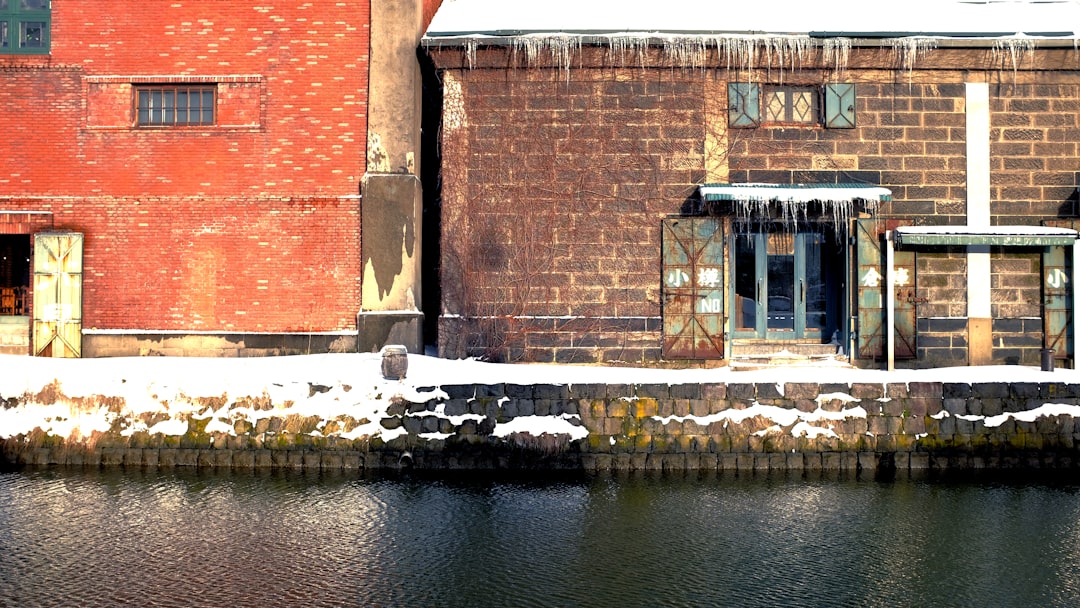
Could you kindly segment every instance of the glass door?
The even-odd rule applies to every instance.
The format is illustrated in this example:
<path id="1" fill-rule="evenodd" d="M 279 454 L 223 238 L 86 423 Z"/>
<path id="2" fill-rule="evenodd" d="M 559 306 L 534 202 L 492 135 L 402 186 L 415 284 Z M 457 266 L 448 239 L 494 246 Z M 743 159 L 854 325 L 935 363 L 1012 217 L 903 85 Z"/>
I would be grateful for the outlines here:
<path id="1" fill-rule="evenodd" d="M 733 272 L 734 304 L 733 329 L 736 337 L 780 340 L 828 338 L 835 325 L 836 310 L 839 305 L 837 278 L 842 275 L 842 269 L 833 267 L 843 260 L 828 248 L 833 239 L 821 232 L 777 231 L 735 234 L 733 252 Z"/>

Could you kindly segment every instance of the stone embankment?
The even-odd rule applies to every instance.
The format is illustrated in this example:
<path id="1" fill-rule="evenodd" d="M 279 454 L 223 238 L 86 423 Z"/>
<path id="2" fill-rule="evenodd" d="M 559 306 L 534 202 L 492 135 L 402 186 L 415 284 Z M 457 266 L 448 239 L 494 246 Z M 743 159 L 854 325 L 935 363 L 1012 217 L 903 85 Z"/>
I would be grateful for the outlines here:
<path id="1" fill-rule="evenodd" d="M 874 475 L 951 469 L 1075 468 L 1080 465 L 1080 385 L 1062 382 L 1036 383 L 754 383 L 714 384 L 610 384 L 562 385 L 473 384 L 423 388 L 366 401 L 365 408 L 305 409 L 267 399 L 203 399 L 154 411 L 135 411 L 107 398 L 67 400 L 61 394 L 28 396 L 0 400 L 8 414 L 58 406 L 75 418 L 100 414 L 103 422 L 90 432 L 63 427 L 64 414 L 49 414 L 51 422 L 3 439 L 3 461 L 8 464 L 161 467 L 265 467 L 358 470 L 550 469 L 598 471 L 671 470 L 752 471 L 852 471 Z M 311 386 L 311 394 L 336 392 L 336 401 L 351 388 Z"/>

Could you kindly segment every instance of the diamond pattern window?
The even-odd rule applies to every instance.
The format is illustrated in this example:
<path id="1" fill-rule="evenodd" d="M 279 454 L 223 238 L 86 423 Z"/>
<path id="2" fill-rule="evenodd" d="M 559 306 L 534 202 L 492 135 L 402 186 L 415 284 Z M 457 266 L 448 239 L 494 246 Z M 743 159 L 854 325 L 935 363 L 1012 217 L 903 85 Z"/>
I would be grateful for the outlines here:
<path id="1" fill-rule="evenodd" d="M 764 107 L 765 111 L 765 121 L 771 123 L 808 124 L 814 124 L 818 122 L 818 95 L 816 87 L 780 86 L 770 86 L 765 89 Z"/>

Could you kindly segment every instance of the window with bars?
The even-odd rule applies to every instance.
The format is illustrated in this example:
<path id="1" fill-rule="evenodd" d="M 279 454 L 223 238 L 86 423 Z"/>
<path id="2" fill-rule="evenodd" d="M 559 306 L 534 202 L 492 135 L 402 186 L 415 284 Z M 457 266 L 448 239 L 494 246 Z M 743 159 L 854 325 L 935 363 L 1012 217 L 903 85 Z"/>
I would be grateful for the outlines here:
<path id="1" fill-rule="evenodd" d="M 199 85 L 139 85 L 135 87 L 136 122 L 137 126 L 196 126 L 213 125 L 215 121 L 215 108 L 216 86 L 201 84 Z"/>
<path id="2" fill-rule="evenodd" d="M 48 54 L 50 47 L 51 0 L 0 0 L 0 53 L 17 54 Z"/>

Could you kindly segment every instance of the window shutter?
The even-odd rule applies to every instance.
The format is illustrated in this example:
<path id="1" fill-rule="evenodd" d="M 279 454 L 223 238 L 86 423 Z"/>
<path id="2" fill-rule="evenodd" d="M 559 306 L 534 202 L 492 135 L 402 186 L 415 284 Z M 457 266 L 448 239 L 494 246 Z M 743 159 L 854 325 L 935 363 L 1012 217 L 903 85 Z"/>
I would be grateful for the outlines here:
<path id="1" fill-rule="evenodd" d="M 912 223 L 908 219 L 894 220 L 862 219 L 856 221 L 856 250 L 857 272 L 856 303 L 858 323 L 857 359 L 878 359 L 886 357 L 885 346 L 886 292 L 884 231 Z M 893 272 L 898 276 L 895 286 L 894 311 L 894 358 L 899 359 L 912 359 L 917 357 L 916 263 L 914 251 L 894 251 Z"/>
<path id="2" fill-rule="evenodd" d="M 830 128 L 842 128 L 849 129 L 856 127 L 855 110 L 856 100 L 854 83 L 837 83 L 825 85 L 825 127 Z"/>
<path id="3" fill-rule="evenodd" d="M 758 126 L 760 122 L 760 86 L 755 83 L 728 83 L 729 126 L 733 128 L 749 128 Z"/>

